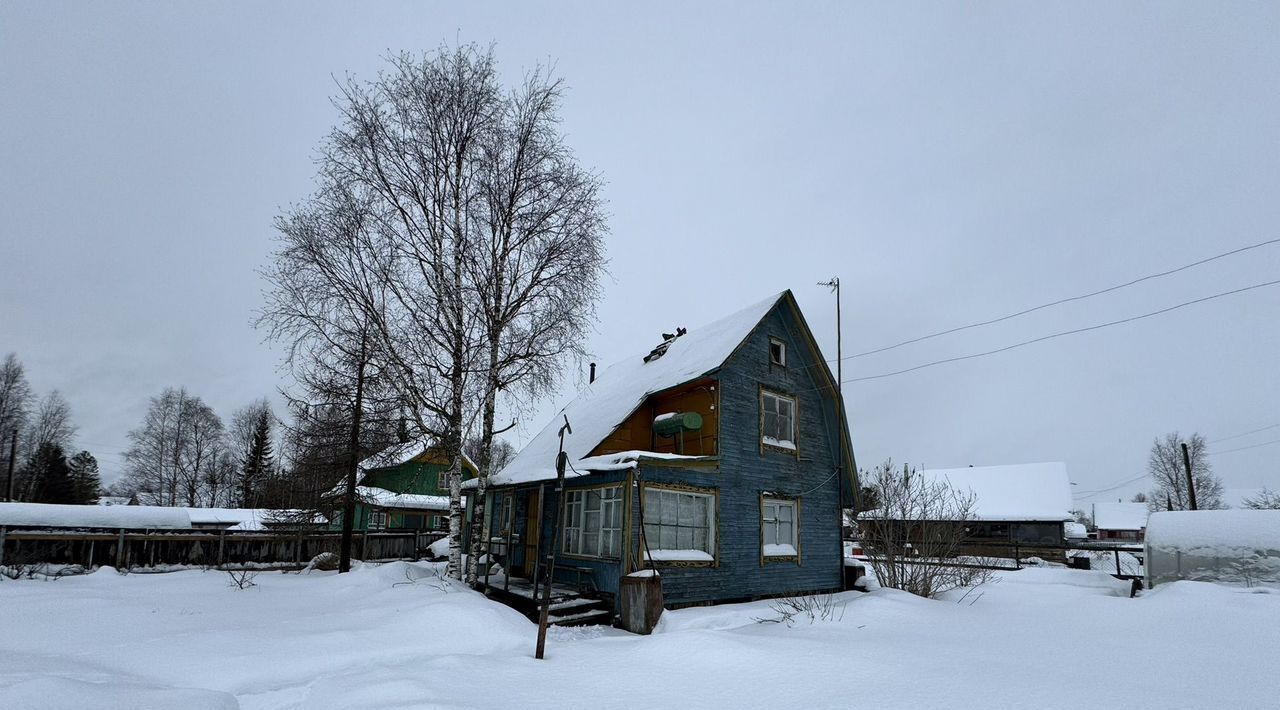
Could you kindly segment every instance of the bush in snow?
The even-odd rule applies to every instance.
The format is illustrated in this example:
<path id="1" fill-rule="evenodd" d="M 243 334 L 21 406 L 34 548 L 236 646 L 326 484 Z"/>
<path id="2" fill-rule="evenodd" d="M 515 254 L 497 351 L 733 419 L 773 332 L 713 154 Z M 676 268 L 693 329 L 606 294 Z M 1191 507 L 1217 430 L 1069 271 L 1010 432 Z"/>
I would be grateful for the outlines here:
<path id="1" fill-rule="evenodd" d="M 973 493 L 955 490 L 944 481 L 925 479 L 914 471 L 898 470 L 891 461 L 887 461 L 866 476 L 867 483 L 876 490 L 880 508 L 862 513 L 859 521 L 860 539 L 869 552 L 869 562 L 880 585 L 932 598 L 952 589 L 980 584 L 991 580 L 991 572 L 977 565 L 957 560 L 966 536 L 966 523 L 974 518 L 975 497 Z"/>
<path id="2" fill-rule="evenodd" d="M 250 570 L 234 570 L 228 572 L 230 579 L 229 585 L 238 589 L 243 590 L 256 586 L 254 579 L 258 573 Z"/>
<path id="3" fill-rule="evenodd" d="M 778 616 L 770 618 L 759 617 L 754 620 L 758 623 L 782 623 L 790 627 L 798 620 L 806 620 L 811 624 L 817 621 L 836 620 L 843 618 L 843 607 L 839 607 L 838 614 L 834 596 L 829 594 L 820 595 L 780 598 L 771 603 L 771 608 Z"/>

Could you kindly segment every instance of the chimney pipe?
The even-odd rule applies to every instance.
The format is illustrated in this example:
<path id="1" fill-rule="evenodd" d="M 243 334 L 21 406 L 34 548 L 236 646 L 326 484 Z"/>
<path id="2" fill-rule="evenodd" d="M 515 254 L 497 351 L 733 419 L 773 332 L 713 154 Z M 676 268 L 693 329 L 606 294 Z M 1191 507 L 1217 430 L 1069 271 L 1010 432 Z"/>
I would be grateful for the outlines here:
<path id="1" fill-rule="evenodd" d="M 589 364 L 590 368 L 589 379 L 589 383 L 593 383 L 596 377 L 596 363 L 593 362 Z"/>

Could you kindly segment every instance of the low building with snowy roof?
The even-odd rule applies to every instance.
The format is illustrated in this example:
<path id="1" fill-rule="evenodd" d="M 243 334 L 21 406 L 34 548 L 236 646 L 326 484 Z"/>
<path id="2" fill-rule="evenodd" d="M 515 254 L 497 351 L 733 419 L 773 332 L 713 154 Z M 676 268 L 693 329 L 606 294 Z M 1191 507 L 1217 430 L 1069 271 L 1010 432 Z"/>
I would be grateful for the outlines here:
<path id="1" fill-rule="evenodd" d="M 841 505 L 851 504 L 856 485 L 852 453 L 834 378 L 789 290 L 705 326 L 665 333 L 655 346 L 603 370 L 500 471 L 491 477 L 486 495 L 489 545 L 510 575 L 527 581 L 541 575 L 540 564 L 554 550 L 556 582 L 616 600 L 622 578 L 640 569 L 658 570 L 667 607 L 840 589 L 842 584 Z M 562 438 L 566 459 L 563 505 L 556 495 L 557 462 Z M 553 524 L 563 507 L 563 529 Z"/>
<path id="2" fill-rule="evenodd" d="M 1133 541 L 1143 541 L 1149 512 L 1147 503 L 1134 503 L 1116 502 L 1114 503 L 1097 503 L 1092 506 L 1093 518 L 1098 540 Z"/>
<path id="3" fill-rule="evenodd" d="M 1280 587 L 1280 510 L 1246 510 L 1161 511 L 1152 513 L 1147 521 L 1145 545 L 1145 574 L 1148 587 L 1179 580 L 1204 581 L 1243 587 Z"/>
<path id="4" fill-rule="evenodd" d="M 921 470 L 911 474 L 927 485 L 944 485 L 960 497 L 971 497 L 972 505 L 967 519 L 956 521 L 936 521 L 963 524 L 967 540 L 961 553 L 977 556 L 1012 558 L 1038 557 L 1054 561 L 1065 561 L 1066 523 L 1073 520 L 1070 486 L 1065 463 L 1057 462 Z M 877 511 L 869 511 L 861 516 L 861 525 L 893 524 L 903 536 L 921 528 L 919 520 L 899 520 Z"/>
<path id="5" fill-rule="evenodd" d="M 442 532 L 448 529 L 449 493 L 447 475 L 450 463 L 440 447 L 426 441 L 410 441 L 392 445 L 361 461 L 358 467 L 357 498 L 353 527 L 356 531 L 412 530 Z M 341 529 L 342 517 L 340 501 L 344 489 L 340 483 L 329 495 L 336 507 L 331 524 L 335 529 Z M 464 454 L 461 463 L 464 481 L 479 474 L 476 465 Z"/>

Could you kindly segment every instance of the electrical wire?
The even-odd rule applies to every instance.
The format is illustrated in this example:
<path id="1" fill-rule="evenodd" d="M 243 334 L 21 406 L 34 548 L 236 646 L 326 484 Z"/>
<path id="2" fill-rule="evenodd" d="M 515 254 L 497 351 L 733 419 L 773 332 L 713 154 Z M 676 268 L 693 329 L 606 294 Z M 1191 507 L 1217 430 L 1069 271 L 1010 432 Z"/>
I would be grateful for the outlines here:
<path id="1" fill-rule="evenodd" d="M 1235 439 L 1276 428 L 1280 428 L 1280 423 L 1278 423 L 1242 433 L 1220 438 L 1206 442 L 1210 444 Z"/>
<path id="2" fill-rule="evenodd" d="M 926 340 L 970 329 L 998 323 L 1058 305 L 1082 300 L 1105 294 L 1150 280 L 1170 275 L 1223 258 L 1247 251 L 1274 244 L 1280 243 L 1280 237 L 1225 252 L 1166 271 L 1141 277 L 1124 283 L 1088 293 L 1061 299 L 995 318 L 960 326 L 910 339 L 891 345 L 847 356 L 842 359 L 847 360 L 884 352 Z"/>
<path id="3" fill-rule="evenodd" d="M 1277 439 L 1252 445 L 1214 452 L 1210 452 L 1206 455 L 1212 456 L 1229 453 L 1247 450 L 1280 443 L 1280 439 Z"/>
<path id="4" fill-rule="evenodd" d="M 843 380 L 845 384 L 884 378 L 907 373 L 943 364 L 973 359 L 996 354 L 1033 344 L 1070 335 L 1102 329 L 1159 315 L 1204 302 L 1269 286 L 1280 284 L 1279 279 L 1223 292 L 1181 303 L 1154 311 L 1139 315 L 1085 327 L 1060 332 L 1024 341 L 988 351 L 938 360 L 895 371 Z"/>

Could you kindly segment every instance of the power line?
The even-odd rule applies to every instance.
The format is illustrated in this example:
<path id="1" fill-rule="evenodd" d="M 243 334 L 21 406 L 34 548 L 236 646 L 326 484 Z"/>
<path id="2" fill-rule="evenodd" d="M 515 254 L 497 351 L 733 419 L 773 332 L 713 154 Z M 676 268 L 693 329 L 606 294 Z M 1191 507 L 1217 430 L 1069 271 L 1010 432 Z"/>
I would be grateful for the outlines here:
<path id="1" fill-rule="evenodd" d="M 903 374 L 938 365 L 977 358 L 1000 353 L 1033 344 L 1065 336 L 1096 330 L 1160 315 L 1192 305 L 1264 287 L 1280 284 L 1280 280 L 1273 280 L 1196 299 L 1147 313 L 1104 323 L 1051 334 L 988 351 L 938 360 L 896 371 L 844 380 L 844 384 L 877 379 Z"/>
<path id="2" fill-rule="evenodd" d="M 1150 477 L 1151 473 L 1146 473 L 1113 485 L 1109 487 L 1095 490 L 1079 492 L 1073 495 L 1074 498 L 1085 498 L 1092 497 L 1096 495 L 1112 491 L 1146 478 Z"/>
<path id="3" fill-rule="evenodd" d="M 1280 423 L 1277 423 L 1257 429 L 1205 442 L 1211 444 L 1234 439 L 1265 431 L 1276 428 L 1280 428 Z"/>
<path id="4" fill-rule="evenodd" d="M 1170 275 L 1233 255 L 1273 244 L 1280 243 L 1280 237 L 1225 252 L 1206 258 L 1163 272 L 1152 274 L 1100 290 L 1084 294 L 1061 299 L 988 320 L 973 323 L 917 337 L 888 346 L 846 356 L 845 360 L 876 354 L 926 340 L 965 330 L 997 323 L 1058 305 L 1086 299 L 1111 292 L 1150 280 Z"/>
<path id="5" fill-rule="evenodd" d="M 1222 451 L 1208 453 L 1207 455 L 1211 456 L 1240 451 L 1262 447 L 1280 443 L 1280 439 L 1279 439 L 1251 445 Z"/>

